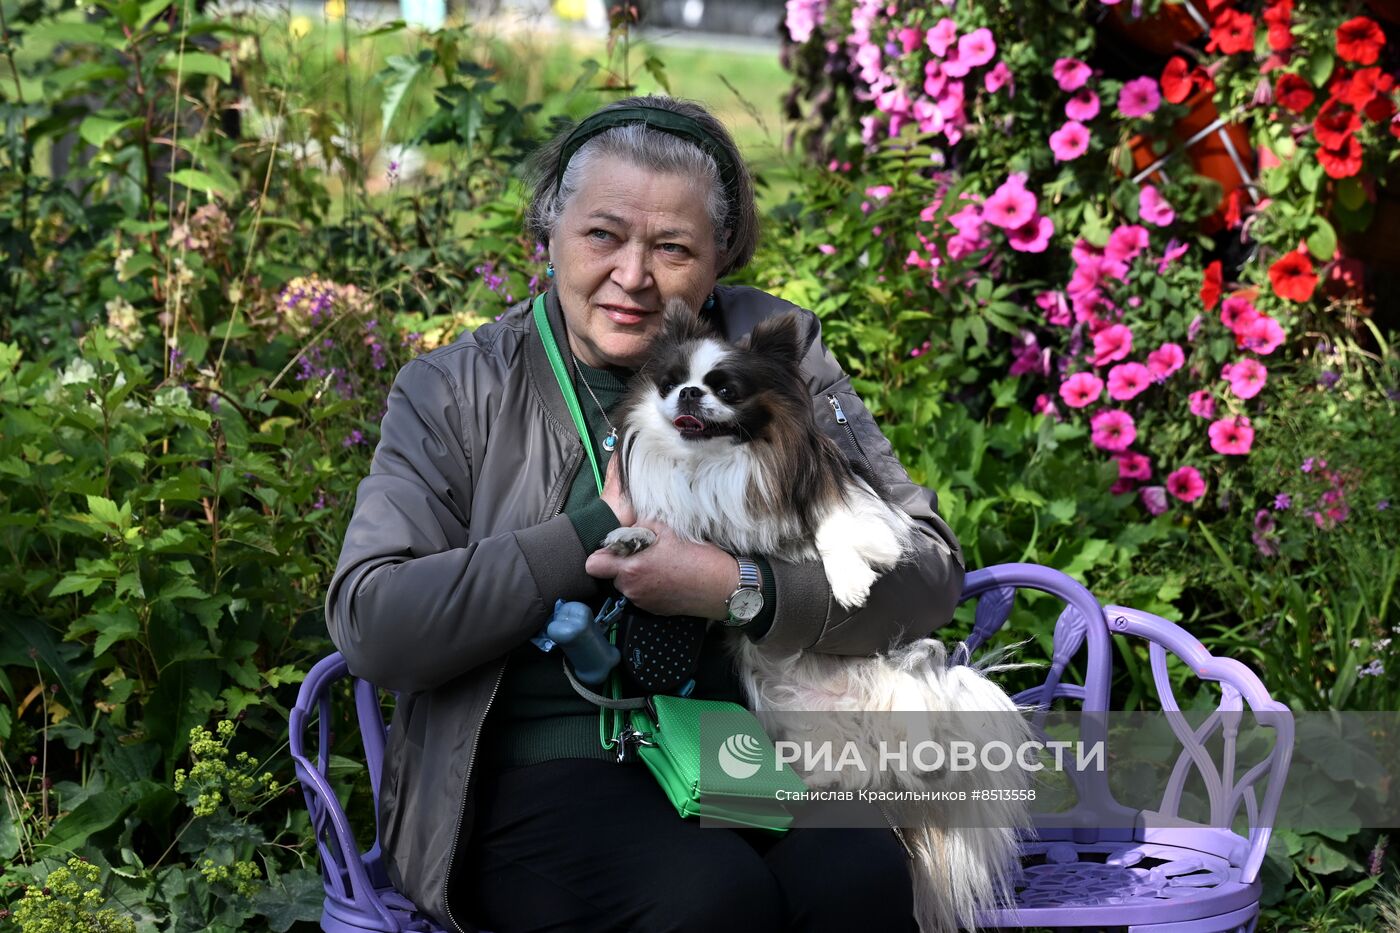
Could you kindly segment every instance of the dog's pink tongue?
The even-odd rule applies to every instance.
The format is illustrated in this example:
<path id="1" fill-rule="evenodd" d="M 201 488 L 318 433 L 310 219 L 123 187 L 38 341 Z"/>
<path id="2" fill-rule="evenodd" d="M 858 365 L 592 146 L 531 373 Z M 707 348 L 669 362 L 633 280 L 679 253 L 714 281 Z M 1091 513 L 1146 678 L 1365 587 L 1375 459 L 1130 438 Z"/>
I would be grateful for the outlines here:
<path id="1" fill-rule="evenodd" d="M 680 415 L 674 419 L 673 424 L 681 433 L 698 433 L 704 431 L 704 423 L 694 416 L 688 415 Z"/>

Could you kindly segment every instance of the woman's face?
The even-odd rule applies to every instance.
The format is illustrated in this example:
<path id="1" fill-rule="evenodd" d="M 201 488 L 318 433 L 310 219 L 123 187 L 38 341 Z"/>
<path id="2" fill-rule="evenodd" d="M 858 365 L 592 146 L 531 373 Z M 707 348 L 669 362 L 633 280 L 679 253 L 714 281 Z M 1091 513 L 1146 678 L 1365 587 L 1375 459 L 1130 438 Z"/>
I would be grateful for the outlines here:
<path id="1" fill-rule="evenodd" d="M 655 173 L 618 159 L 594 163 L 564 211 L 548 246 L 572 350 L 583 363 L 596 367 L 608 365 L 638 368 L 647 358 L 652 341 L 661 329 L 663 304 L 672 297 L 683 299 L 690 308 L 698 309 L 716 283 L 719 259 L 713 228 L 705 207 L 707 192 L 703 184 L 679 175 Z"/>

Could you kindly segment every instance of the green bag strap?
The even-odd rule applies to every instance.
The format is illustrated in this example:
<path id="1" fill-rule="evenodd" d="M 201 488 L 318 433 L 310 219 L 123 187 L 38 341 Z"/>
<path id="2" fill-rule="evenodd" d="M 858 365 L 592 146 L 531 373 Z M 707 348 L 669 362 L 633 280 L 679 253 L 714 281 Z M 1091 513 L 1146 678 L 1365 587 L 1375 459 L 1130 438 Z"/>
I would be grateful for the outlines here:
<path id="1" fill-rule="evenodd" d="M 592 468 L 599 494 L 603 489 L 603 479 L 594 449 L 589 437 L 586 422 L 577 396 L 548 321 L 545 309 L 545 297 L 542 293 L 533 303 L 533 317 L 551 367 Z"/>
<path id="2" fill-rule="evenodd" d="M 603 491 L 603 478 L 592 443 L 589 437 L 585 418 L 545 312 L 545 296 L 541 293 L 533 303 L 532 312 L 534 321 L 552 370 L 592 468 L 599 495 Z M 599 736 L 602 747 L 608 750 L 615 747 L 625 719 L 622 711 L 599 704 Z M 618 674 L 615 670 L 609 678 L 610 692 L 614 701 L 620 699 L 620 683 Z M 574 681 L 565 661 L 565 673 Z M 575 690 L 582 686 L 574 682 Z"/>

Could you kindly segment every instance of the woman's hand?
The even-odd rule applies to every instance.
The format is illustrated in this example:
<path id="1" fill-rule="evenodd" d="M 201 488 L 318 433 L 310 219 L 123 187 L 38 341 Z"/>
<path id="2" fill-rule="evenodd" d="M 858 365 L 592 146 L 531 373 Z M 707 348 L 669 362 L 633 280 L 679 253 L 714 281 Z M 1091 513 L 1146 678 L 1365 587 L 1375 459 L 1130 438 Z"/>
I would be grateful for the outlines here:
<path id="1" fill-rule="evenodd" d="M 738 566 L 734 556 L 712 544 L 698 544 L 682 540 L 666 525 L 655 522 L 634 523 L 652 531 L 658 536 L 654 544 L 631 556 L 619 557 L 606 550 L 598 550 L 587 558 L 585 569 L 593 577 L 612 580 L 619 592 L 640 608 L 660 616 L 679 615 L 715 619 L 728 618 L 728 599 L 739 584 Z"/>
<path id="2" fill-rule="evenodd" d="M 606 469 L 604 485 L 601 495 L 602 500 L 609 505 L 621 526 L 625 527 L 634 525 L 637 519 L 630 500 L 622 489 L 619 474 L 619 457 L 615 455 L 610 457 Z"/>

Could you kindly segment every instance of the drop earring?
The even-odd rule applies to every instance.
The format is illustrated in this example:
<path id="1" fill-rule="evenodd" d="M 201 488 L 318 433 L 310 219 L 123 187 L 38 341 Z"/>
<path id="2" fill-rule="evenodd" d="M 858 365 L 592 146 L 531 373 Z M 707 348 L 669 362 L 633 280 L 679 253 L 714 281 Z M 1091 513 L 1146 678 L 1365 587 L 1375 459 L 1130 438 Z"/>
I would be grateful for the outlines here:
<path id="1" fill-rule="evenodd" d="M 704 301 L 702 304 L 702 310 L 707 311 L 711 310 L 715 307 L 716 300 L 715 296 L 712 292 Z"/>
<path id="2" fill-rule="evenodd" d="M 555 268 L 552 260 L 547 262 L 545 273 L 546 277 L 551 279 L 555 277 Z"/>

